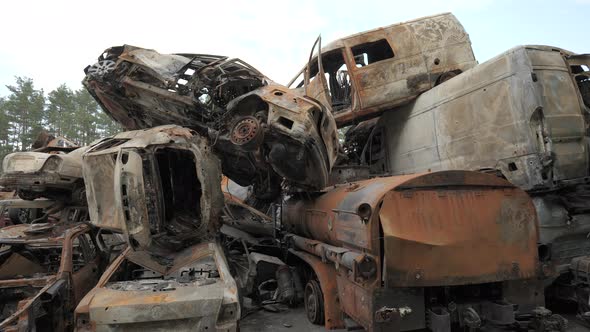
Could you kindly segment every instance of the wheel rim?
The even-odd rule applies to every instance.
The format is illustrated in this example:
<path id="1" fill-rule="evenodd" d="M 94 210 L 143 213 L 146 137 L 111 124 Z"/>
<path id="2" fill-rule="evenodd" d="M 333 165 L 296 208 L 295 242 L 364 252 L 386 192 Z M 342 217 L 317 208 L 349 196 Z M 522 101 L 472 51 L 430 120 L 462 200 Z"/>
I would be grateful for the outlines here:
<path id="1" fill-rule="evenodd" d="M 319 285 L 316 280 L 312 280 L 307 283 L 305 290 L 304 298 L 306 313 L 309 321 L 315 324 L 323 324 L 323 294 L 321 293 L 321 289 Z"/>

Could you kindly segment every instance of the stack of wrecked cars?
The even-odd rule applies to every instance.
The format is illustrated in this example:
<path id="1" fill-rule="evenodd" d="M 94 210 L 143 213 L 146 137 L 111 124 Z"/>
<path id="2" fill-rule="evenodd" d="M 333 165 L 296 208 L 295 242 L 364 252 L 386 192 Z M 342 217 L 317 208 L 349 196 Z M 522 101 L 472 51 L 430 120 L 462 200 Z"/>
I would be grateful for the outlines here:
<path id="1" fill-rule="evenodd" d="M 83 167 L 92 225 L 124 234 L 129 246 L 108 268 L 96 286 L 80 303 L 76 311 L 76 327 L 78 331 L 103 331 L 118 330 L 133 331 L 143 329 L 155 330 L 210 331 L 237 331 L 240 312 L 237 284 L 231 274 L 224 250 L 217 237 L 224 203 L 221 188 L 221 170 L 219 158 L 213 152 L 205 138 L 186 128 L 170 125 L 126 132 L 104 140 L 91 147 L 84 156 Z"/>
<path id="2" fill-rule="evenodd" d="M 165 330 L 238 331 L 241 319 L 255 310 L 281 304 L 290 307 L 303 306 L 309 322 L 330 329 L 363 329 L 369 331 L 566 331 L 568 321 L 545 307 L 557 299 L 576 302 L 581 318 L 588 316 L 588 260 L 586 250 L 587 123 L 589 80 L 587 56 L 545 46 L 521 46 L 480 65 L 475 60 L 468 35 L 454 15 L 445 13 L 347 36 L 322 47 L 320 37 L 312 47 L 309 60 L 287 86 L 277 84 L 241 59 L 205 54 L 165 54 L 129 45 L 108 48 L 85 71 L 84 85 L 106 113 L 128 130 L 65 154 L 54 153 L 44 159 L 36 155 L 22 155 L 39 161 L 28 172 L 16 173 L 29 163 L 13 157 L 5 159 L 4 168 L 14 169 L 5 182 L 29 203 L 69 206 L 82 202 L 88 213 L 69 223 L 44 209 L 45 218 L 60 222 L 4 227 L 0 272 L 6 271 L 7 303 L 2 310 L 4 328 L 22 331 L 34 326 L 55 326 L 48 330 L 109 331 Z M 78 178 L 69 189 L 28 186 L 24 178 L 40 179 L 65 170 L 65 156 L 75 154 Z M 97 258 L 81 291 L 76 288 L 76 262 L 92 266 L 84 255 Z M 47 247 L 53 238 L 62 239 L 60 254 L 39 257 L 34 250 Z M 102 238 L 119 233 L 127 247 Z M 92 235 L 83 241 L 71 241 L 84 232 Z M 17 269 L 7 267 L 10 260 L 20 261 Z"/>
<path id="3" fill-rule="evenodd" d="M 468 35 L 452 14 L 442 14 L 369 31 L 338 40 L 323 48 L 318 38 L 307 63 L 287 87 L 277 84 L 240 59 L 200 54 L 164 54 L 128 45 L 107 49 L 95 64 L 86 68 L 85 86 L 111 117 L 129 130 L 92 146 L 84 155 L 84 173 L 92 223 L 107 229 L 120 228 L 130 246 L 75 311 L 81 330 L 152 328 L 235 329 L 242 309 L 241 296 L 262 304 L 269 299 L 295 306 L 302 303 L 309 321 L 333 329 L 347 327 L 347 320 L 368 331 L 429 329 L 433 331 L 506 329 L 548 331 L 566 330 L 567 321 L 545 308 L 544 288 L 553 268 L 541 259 L 539 217 L 533 199 L 516 183 L 471 167 L 397 175 L 384 166 L 376 173 L 364 160 L 382 161 L 385 155 L 378 145 L 396 144 L 373 131 L 378 120 L 417 102 L 424 94 L 447 86 L 479 68 L 472 52 Z M 203 247 L 216 248 L 211 254 L 209 274 L 183 278 L 194 267 L 193 254 Z M 221 287 L 214 301 L 206 290 L 187 298 L 176 291 L 206 280 Z M 362 134 L 351 128 L 344 142 L 338 141 L 338 129 L 354 124 Z M 174 310 L 182 302 L 198 310 Z M 400 119 L 398 131 L 408 131 Z"/>
<path id="4" fill-rule="evenodd" d="M 59 331 L 72 330 L 74 326 L 73 311 L 80 300 L 96 283 L 110 260 L 110 256 L 116 252 L 116 246 L 123 244 L 118 237 L 85 224 L 88 219 L 84 184 L 82 174 L 82 154 L 86 149 L 62 137 L 54 137 L 42 132 L 34 144 L 32 151 L 11 153 L 4 158 L 0 185 L 10 193 L 0 201 L 0 214 L 9 216 L 0 232 L 0 331 Z"/>

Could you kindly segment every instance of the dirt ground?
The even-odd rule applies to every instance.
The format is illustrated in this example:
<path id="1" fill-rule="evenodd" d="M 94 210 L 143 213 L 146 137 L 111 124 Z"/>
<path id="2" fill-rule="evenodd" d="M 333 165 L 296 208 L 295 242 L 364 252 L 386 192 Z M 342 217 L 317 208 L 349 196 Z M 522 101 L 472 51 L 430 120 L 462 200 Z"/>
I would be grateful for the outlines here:
<path id="1" fill-rule="evenodd" d="M 299 307 L 278 313 L 269 312 L 262 310 L 258 311 L 247 316 L 240 321 L 240 330 L 244 332 L 277 332 L 281 331 L 300 332 L 313 332 L 336 331 L 346 331 L 345 329 L 341 330 L 327 330 L 320 326 L 312 324 L 308 321 L 303 308 Z M 580 324 L 573 315 L 565 315 L 569 322 L 567 332 L 588 332 L 590 329 Z"/>

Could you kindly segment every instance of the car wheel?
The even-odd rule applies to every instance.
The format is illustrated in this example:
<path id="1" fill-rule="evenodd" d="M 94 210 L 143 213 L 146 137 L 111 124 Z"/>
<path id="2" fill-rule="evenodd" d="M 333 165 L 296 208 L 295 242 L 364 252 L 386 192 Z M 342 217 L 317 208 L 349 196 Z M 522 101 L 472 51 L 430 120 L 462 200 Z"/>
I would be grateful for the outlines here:
<path id="1" fill-rule="evenodd" d="M 320 287 L 319 283 L 315 280 L 310 280 L 307 284 L 305 288 L 304 297 L 304 303 L 307 316 L 308 320 L 312 323 L 318 325 L 324 325 L 324 305 L 323 294 Z"/>
<path id="2" fill-rule="evenodd" d="M 10 219 L 13 224 L 21 224 L 30 222 L 29 217 L 29 210 L 27 209 L 15 208 L 11 208 L 8 210 L 8 214 Z"/>
<path id="3" fill-rule="evenodd" d="M 35 199 L 40 197 L 39 195 L 33 192 L 24 190 L 19 190 L 17 193 L 20 198 L 24 200 L 35 200 Z"/>

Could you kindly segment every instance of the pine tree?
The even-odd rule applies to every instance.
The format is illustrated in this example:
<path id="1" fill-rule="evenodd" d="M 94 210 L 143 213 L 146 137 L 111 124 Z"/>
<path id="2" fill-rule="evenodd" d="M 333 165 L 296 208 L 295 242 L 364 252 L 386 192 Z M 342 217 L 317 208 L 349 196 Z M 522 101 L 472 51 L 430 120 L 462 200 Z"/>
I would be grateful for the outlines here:
<path id="1" fill-rule="evenodd" d="M 35 90 L 32 79 L 24 77 L 16 77 L 16 85 L 9 85 L 7 87 L 11 94 L 5 100 L 2 104 L 4 115 L 7 119 L 10 128 L 8 128 L 9 144 L 16 150 L 24 151 L 29 149 L 36 136 L 43 128 L 44 106 L 45 100 L 43 90 Z"/>
<path id="2" fill-rule="evenodd" d="M 64 83 L 56 89 L 52 91 L 48 94 L 48 105 L 46 115 L 46 121 L 49 126 L 49 131 L 57 136 L 63 136 L 75 142 L 78 137 L 78 124 L 76 120 L 76 111 L 74 93 Z"/>

